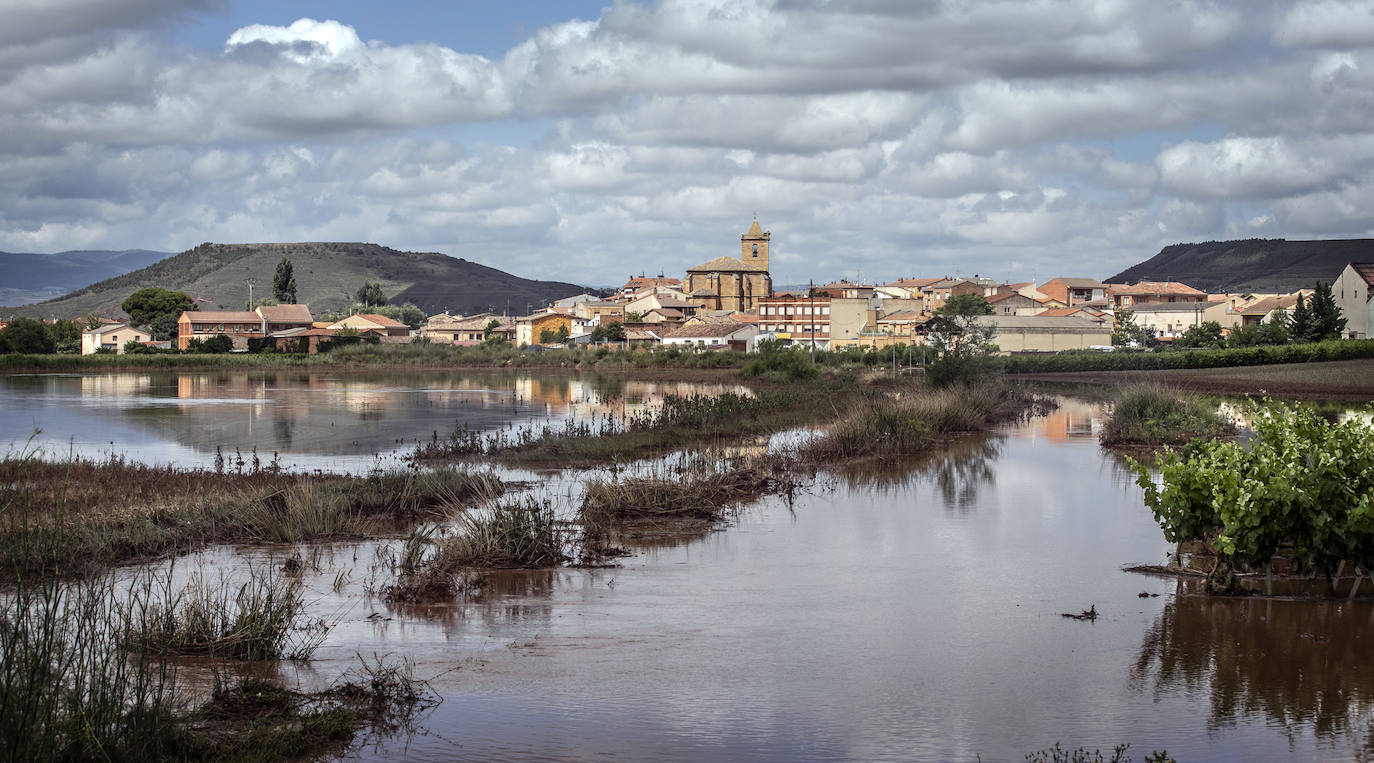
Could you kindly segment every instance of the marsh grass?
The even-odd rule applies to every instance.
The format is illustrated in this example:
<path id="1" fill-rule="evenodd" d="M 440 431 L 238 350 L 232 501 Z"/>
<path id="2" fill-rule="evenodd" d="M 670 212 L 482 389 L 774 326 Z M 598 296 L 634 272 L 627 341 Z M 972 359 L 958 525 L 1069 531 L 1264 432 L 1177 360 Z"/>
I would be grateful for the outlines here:
<path id="1" fill-rule="evenodd" d="M 435 433 L 430 442 L 419 445 L 413 455 L 418 461 L 481 457 L 512 465 L 573 467 L 598 465 L 656 456 L 681 449 L 714 447 L 827 419 L 860 393 L 852 379 L 829 377 L 810 382 L 781 385 L 759 384 L 753 396 L 740 394 L 669 396 L 662 406 L 624 419 L 604 416 L 591 421 L 536 425 L 482 434 L 461 427 L 445 439 Z"/>
<path id="2" fill-rule="evenodd" d="M 767 494 L 792 494 L 800 484 L 795 474 L 796 464 L 784 457 L 775 455 L 746 458 L 721 459 L 713 463 L 710 458 L 701 458 L 679 469 L 677 474 L 664 473 L 646 476 L 593 479 L 584 483 L 583 499 L 579 509 L 579 519 L 585 531 L 592 534 L 609 529 L 622 529 L 630 525 L 686 525 L 713 524 L 723 519 L 729 507 L 758 499 Z"/>
<path id="3" fill-rule="evenodd" d="M 1158 385 L 1142 385 L 1125 390 L 1112 406 L 1111 413 L 1104 425 L 1100 437 L 1102 444 L 1115 447 L 1127 446 L 1152 447 L 1183 444 L 1194 439 L 1210 439 L 1234 434 L 1235 426 L 1219 413 L 1217 406 L 1196 395 Z"/>
<path id="4" fill-rule="evenodd" d="M 851 406 L 827 431 L 804 448 L 804 456 L 813 461 L 907 456 L 922 452 L 951 435 L 982 431 L 999 421 L 1015 417 L 1036 403 L 1034 397 L 1018 388 L 997 384 L 935 390 L 913 386 L 903 388 L 894 393 L 872 394 Z"/>
<path id="5" fill-rule="evenodd" d="M 0 575 L 12 581 L 19 572 L 70 575 L 87 573 L 112 564 L 184 553 L 211 543 L 289 542 L 369 536 L 381 529 L 392 533 L 396 524 L 450 513 L 454 506 L 485 500 L 505 488 L 493 474 L 449 468 L 376 473 L 362 478 L 340 475 L 294 475 L 264 470 L 239 474 L 203 469 L 182 470 L 130 463 L 123 460 L 50 462 L 14 456 L 0 461 L 0 503 L 8 507 L 0 516 Z"/>
<path id="6" fill-rule="evenodd" d="M 308 659 L 328 635 L 331 625 L 324 620 L 300 621 L 305 606 L 300 578 L 276 572 L 265 566 L 249 566 L 247 579 L 237 585 L 225 579 L 208 581 L 202 572 L 194 575 L 186 587 L 173 591 L 170 571 L 160 596 L 153 597 L 150 587 L 136 588 L 131 595 L 142 616 L 126 630 L 125 641 L 130 648 L 160 655 L 201 655 L 232 660 L 257 661 L 286 659 L 295 660 Z"/>

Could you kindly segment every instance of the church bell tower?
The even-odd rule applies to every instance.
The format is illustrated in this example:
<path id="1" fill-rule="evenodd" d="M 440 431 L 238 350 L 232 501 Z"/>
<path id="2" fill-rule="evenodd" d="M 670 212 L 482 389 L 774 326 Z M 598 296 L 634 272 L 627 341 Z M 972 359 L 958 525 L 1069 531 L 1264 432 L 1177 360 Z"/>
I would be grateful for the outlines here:
<path id="1" fill-rule="evenodd" d="M 740 259 L 748 266 L 755 267 L 766 272 L 769 268 L 769 244 L 771 233 L 763 231 L 760 227 L 758 221 L 754 219 L 748 231 L 741 236 L 742 245 Z"/>

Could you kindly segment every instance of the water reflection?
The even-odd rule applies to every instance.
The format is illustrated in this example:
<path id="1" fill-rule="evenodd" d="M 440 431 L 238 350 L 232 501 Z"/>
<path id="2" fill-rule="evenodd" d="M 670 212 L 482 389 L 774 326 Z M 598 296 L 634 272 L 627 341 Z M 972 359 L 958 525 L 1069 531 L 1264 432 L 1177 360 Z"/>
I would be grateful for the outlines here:
<path id="1" fill-rule="evenodd" d="M 1164 605 L 1163 612 L 1146 632 L 1130 677 L 1134 690 L 1151 693 L 1156 701 L 1170 693 L 1210 697 L 1208 730 L 1233 727 L 1250 716 L 1261 716 L 1291 736 L 1306 728 L 1323 741 L 1365 732 L 1374 704 L 1374 661 L 1369 660 L 1374 621 L 1374 601 L 1328 602 L 1241 599 L 1180 596 Z"/>
<path id="2" fill-rule="evenodd" d="M 216 450 L 282 454 L 286 465 L 356 470 L 349 460 L 320 457 L 395 455 L 422 439 L 445 436 L 458 427 L 485 431 L 540 419 L 588 419 L 594 416 L 627 416 L 660 403 L 666 395 L 749 393 L 737 385 L 632 380 L 595 376 L 523 376 L 417 372 L 390 374 L 290 370 L 282 371 L 207 371 L 168 373 L 53 374 L 0 376 L 0 437 L 13 449 L 23 444 L 38 427 L 49 455 L 64 455 L 69 451 L 100 458 L 113 449 L 137 461 L 206 466 Z"/>
<path id="3" fill-rule="evenodd" d="M 978 505 L 980 490 L 996 485 L 996 463 L 1002 451 L 1004 438 L 999 435 L 979 435 L 958 439 L 934 451 L 899 460 L 871 461 L 843 466 L 836 471 L 849 488 L 866 488 L 884 492 L 905 491 L 925 482 L 935 486 L 946 509 L 962 513 L 974 511 Z"/>

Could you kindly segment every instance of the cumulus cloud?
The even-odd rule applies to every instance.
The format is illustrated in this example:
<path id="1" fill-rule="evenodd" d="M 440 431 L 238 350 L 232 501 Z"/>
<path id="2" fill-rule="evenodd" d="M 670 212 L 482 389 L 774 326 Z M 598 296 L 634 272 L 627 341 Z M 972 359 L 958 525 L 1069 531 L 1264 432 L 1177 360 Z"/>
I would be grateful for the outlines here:
<path id="1" fill-rule="evenodd" d="M 1239 235 L 1359 235 L 1374 224 L 1374 64 L 1372 3 L 1317 1 L 1272 7 L 1225 0 L 1166 0 L 1149 4 L 1094 0 L 1004 0 L 914 3 L 885 0 L 650 0 L 611 3 L 597 18 L 549 24 L 498 56 L 485 57 L 432 42 L 388 43 L 347 17 L 243 26 L 209 49 L 173 47 L 156 31 L 210 4 L 141 0 L 61 0 L 16 4 L 0 34 L 0 248 L 145 247 L 177 250 L 205 241 L 363 239 L 406 248 L 446 251 L 527 275 L 606 284 L 623 279 L 628 262 L 671 271 L 732 251 L 753 212 L 773 231 L 780 284 L 859 272 L 878 277 L 925 272 L 1109 275 L 1173 241 Z"/>

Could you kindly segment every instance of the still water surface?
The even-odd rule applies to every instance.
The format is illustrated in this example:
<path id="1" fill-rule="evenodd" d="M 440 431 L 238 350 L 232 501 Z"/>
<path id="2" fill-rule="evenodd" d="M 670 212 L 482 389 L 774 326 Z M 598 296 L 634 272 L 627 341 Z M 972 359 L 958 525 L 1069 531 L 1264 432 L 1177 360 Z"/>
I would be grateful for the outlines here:
<path id="1" fill-rule="evenodd" d="M 734 385 L 699 384 L 600 377 L 545 377 L 443 373 L 346 373 L 307 371 L 0 375 L 0 440 L 11 452 L 37 447 L 50 458 L 74 454 L 97 459 L 116 453 L 144 463 L 195 466 L 212 466 L 218 448 L 232 461 L 236 451 L 247 457 L 255 449 L 264 464 L 276 457 L 284 468 L 355 472 L 394 465 L 420 440 L 447 436 L 459 425 L 482 431 L 537 422 L 631 415 L 671 394 L 716 394 L 728 390 L 748 392 Z"/>
<path id="2" fill-rule="evenodd" d="M 775 498 L 741 509 L 726 529 L 676 543 L 640 547 L 616 569 L 563 569 L 493 575 L 486 593 L 427 608 L 392 607 L 364 592 L 383 541 L 316 550 L 317 569 L 306 574 L 312 613 L 338 623 L 314 662 L 293 674 L 303 685 L 327 683 L 361 654 L 405 654 L 444 697 L 415 736 L 365 748 L 362 758 L 430 760 L 1013 760 L 1054 743 L 1105 749 L 1131 742 L 1134 760 L 1163 747 L 1180 760 L 1353 760 L 1374 755 L 1373 601 L 1210 599 L 1189 595 L 1175 581 L 1121 572 L 1122 564 L 1162 562 L 1168 549 L 1128 471 L 1094 439 L 1103 413 L 1095 405 L 1066 399 L 1061 410 L 881 476 L 823 474 L 791 506 Z M 192 405 L 141 418 L 136 405 L 90 406 L 74 429 L 96 419 L 106 427 L 91 443 L 133 432 L 204 458 L 208 439 L 195 433 L 214 426 L 240 437 L 275 431 L 268 410 L 292 400 L 293 455 L 349 455 L 337 436 L 319 434 L 328 415 L 361 443 L 420 437 L 459 413 L 490 427 L 520 416 L 591 415 L 570 402 L 543 410 L 533 393 L 518 395 L 496 381 L 450 378 L 451 394 L 433 380 L 327 380 L 325 390 L 276 377 L 262 406 L 266 422 L 227 424 Z M 71 404 L 83 382 L 9 380 L 0 389 L 5 417 L 28 410 L 47 431 L 47 413 Z M 234 575 L 250 561 L 279 560 L 296 548 L 214 549 L 178 565 Z M 577 473 L 546 475 L 538 491 L 559 501 L 576 494 Z M 377 419 L 362 418 L 360 400 L 388 401 Z M 1102 615 L 1095 623 L 1063 618 L 1091 606 Z M 492 402 L 455 407 L 449 395 Z M 337 592 L 331 585 L 339 571 L 350 581 Z M 241 399 L 218 392 L 189 399 Z"/>

